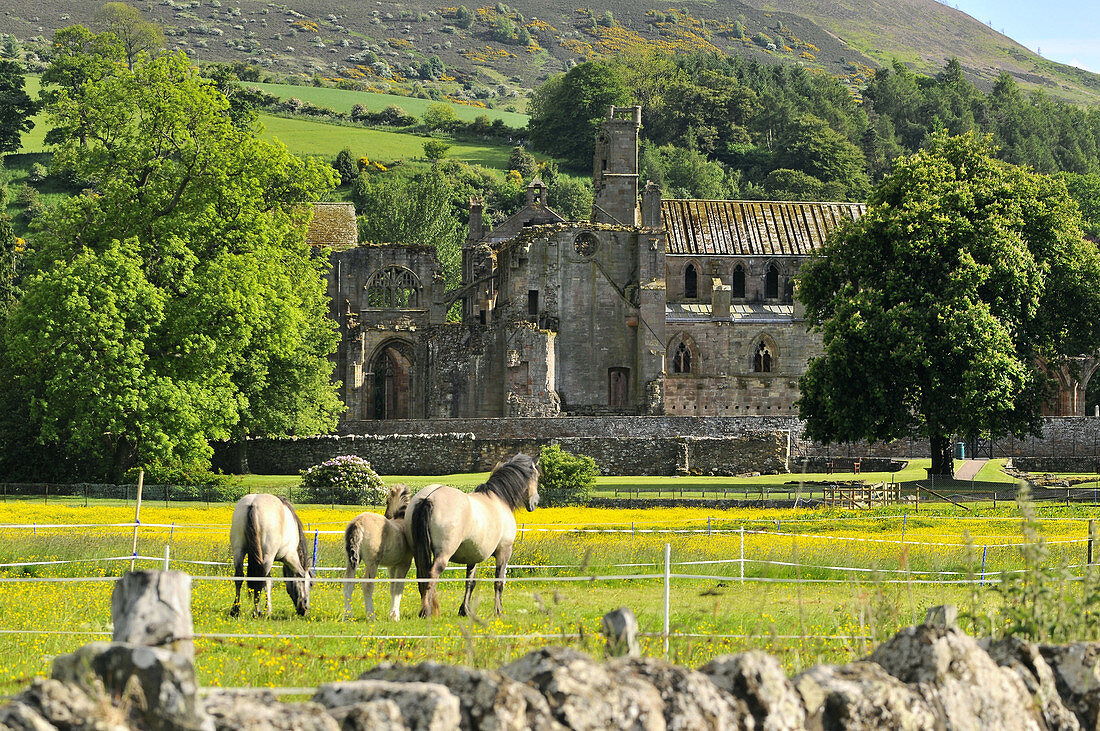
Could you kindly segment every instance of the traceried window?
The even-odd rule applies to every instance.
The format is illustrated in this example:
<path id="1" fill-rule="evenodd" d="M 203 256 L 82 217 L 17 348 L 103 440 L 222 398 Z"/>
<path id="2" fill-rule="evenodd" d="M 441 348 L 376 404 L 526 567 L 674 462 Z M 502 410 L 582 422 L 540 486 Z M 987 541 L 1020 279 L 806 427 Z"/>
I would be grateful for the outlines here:
<path id="1" fill-rule="evenodd" d="M 574 248 L 577 254 L 584 256 L 592 256 L 596 251 L 599 245 L 599 239 L 592 231 L 583 231 L 578 234 L 574 240 Z"/>
<path id="2" fill-rule="evenodd" d="M 692 373 L 692 358 L 690 350 L 685 342 L 681 341 L 675 351 L 672 362 L 673 370 L 674 373 Z"/>
<path id="3" fill-rule="evenodd" d="M 768 373 L 772 371 L 773 365 L 773 356 L 765 342 L 761 341 L 755 352 L 753 360 L 753 368 L 754 372 L 763 373 Z"/>
<path id="4" fill-rule="evenodd" d="M 735 299 L 743 299 L 746 295 L 746 275 L 744 267 L 739 263 L 733 271 L 731 283 L 731 297 Z"/>
<path id="5" fill-rule="evenodd" d="M 693 264 L 689 264 L 686 269 L 684 277 L 685 287 L 685 298 L 690 299 L 694 299 L 698 297 L 698 272 Z"/>
<path id="6" fill-rule="evenodd" d="M 420 282 L 414 273 L 406 268 L 393 266 L 379 271 L 371 279 L 367 286 L 367 303 L 368 307 L 396 309 L 418 308 L 420 296 Z"/>
<path id="7" fill-rule="evenodd" d="M 766 273 L 765 290 L 765 299 L 778 299 L 779 295 L 779 269 L 773 262 L 768 268 Z"/>

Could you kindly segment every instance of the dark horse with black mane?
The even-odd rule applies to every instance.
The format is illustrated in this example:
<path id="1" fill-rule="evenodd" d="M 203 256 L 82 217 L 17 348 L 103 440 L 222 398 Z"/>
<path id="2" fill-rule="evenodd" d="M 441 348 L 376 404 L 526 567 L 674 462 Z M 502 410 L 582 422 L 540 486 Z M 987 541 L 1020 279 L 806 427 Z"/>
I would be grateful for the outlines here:
<path id="1" fill-rule="evenodd" d="M 495 467 L 489 478 L 471 494 L 443 485 L 429 485 L 418 492 L 409 503 L 405 528 L 408 540 L 413 549 L 422 600 L 421 617 L 439 614 L 436 585 L 443 570 L 450 561 L 467 565 L 465 593 L 459 612 L 462 617 L 471 614 L 470 600 L 475 583 L 476 565 L 493 555 L 496 563 L 495 612 L 499 615 L 502 610 L 502 597 L 507 564 L 512 551 L 517 529 L 514 512 L 521 504 L 531 511 L 537 508 L 539 471 L 533 458 L 523 453 Z"/>
<path id="2" fill-rule="evenodd" d="M 287 499 L 269 494 L 250 494 L 240 499 L 234 509 L 230 536 L 236 581 L 236 595 L 230 614 L 236 617 L 240 611 L 240 597 L 245 555 L 248 557 L 248 586 L 253 596 L 254 614 L 259 614 L 259 591 L 266 589 L 267 601 L 266 617 L 271 615 L 271 571 L 275 560 L 282 560 L 286 587 L 298 614 L 304 616 L 309 609 L 311 581 L 315 575 L 312 558 L 300 519 Z"/>

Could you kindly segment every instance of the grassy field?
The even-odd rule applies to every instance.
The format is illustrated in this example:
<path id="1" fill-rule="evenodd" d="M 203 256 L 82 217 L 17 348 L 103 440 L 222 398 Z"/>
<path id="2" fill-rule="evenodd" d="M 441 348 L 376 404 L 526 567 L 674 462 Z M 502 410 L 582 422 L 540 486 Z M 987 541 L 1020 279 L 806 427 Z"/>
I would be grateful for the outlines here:
<path id="1" fill-rule="evenodd" d="M 691 665 L 750 647 L 777 653 L 792 673 L 818 662 L 852 660 L 904 625 L 921 620 L 929 606 L 950 601 L 979 616 L 998 605 L 996 594 L 951 583 L 980 574 L 983 560 L 987 574 L 1020 567 L 1021 521 L 1015 505 L 966 515 L 951 506 L 922 509 L 921 515 L 883 509 L 863 513 L 811 510 L 710 510 L 695 508 L 636 510 L 561 508 L 516 513 L 521 524 L 501 618 L 485 614 L 492 597 L 491 582 L 482 581 L 475 593 L 484 617 L 458 619 L 459 583 L 442 586 L 443 616 L 432 620 L 416 619 L 418 596 L 413 583 L 405 584 L 402 620 L 365 619 L 360 594 L 354 595 L 354 620 L 344 621 L 341 583 L 315 584 L 309 617 L 296 618 L 284 591 L 276 586 L 272 620 L 227 616 L 233 593 L 228 566 L 197 564 L 188 561 L 227 562 L 230 505 L 162 507 L 150 501 L 142 508 L 138 565 L 155 568 L 169 545 L 174 567 L 194 574 L 192 613 L 198 634 L 196 662 L 200 683 L 216 686 L 262 685 L 298 686 L 354 677 L 380 661 L 413 662 L 429 659 L 493 667 L 544 644 L 565 644 L 599 655 L 598 619 L 607 611 L 626 604 L 638 614 L 648 654 L 661 655 L 662 591 L 661 566 L 664 543 L 672 544 L 670 658 Z M 0 604 L 5 630 L 27 630 L 28 634 L 0 634 L 0 688 L 9 693 L 34 675 L 47 673 L 52 657 L 110 631 L 110 582 L 129 562 L 87 560 L 130 555 L 131 527 L 56 528 L 47 525 L 126 523 L 133 520 L 133 506 L 44 504 L 0 503 L 0 563 L 81 560 L 73 564 L 0 567 L 0 575 L 10 578 L 90 577 L 102 580 L 71 583 L 7 583 Z M 1087 522 L 1097 509 L 1043 507 L 1039 511 L 1052 562 L 1083 563 Z M 341 529 L 359 508 L 304 506 L 299 512 L 316 542 L 321 577 L 337 577 L 344 562 Z M 385 607 L 387 590 L 378 588 L 375 606 Z M 746 582 L 740 582 L 742 539 Z M 551 577 L 585 579 L 554 583 Z"/>
<path id="2" fill-rule="evenodd" d="M 29 153 L 42 152 L 46 150 L 44 141 L 45 135 L 48 130 L 46 115 L 44 112 L 40 112 L 32 118 L 35 123 L 33 128 L 29 131 L 21 133 L 21 148 L 16 152 Z M 29 75 L 24 77 L 26 81 L 25 90 L 32 99 L 37 99 L 41 87 L 39 75 Z"/>
<path id="3" fill-rule="evenodd" d="M 340 149 L 348 146 L 357 157 L 365 156 L 372 160 L 388 161 L 423 157 L 423 143 L 429 138 L 380 130 L 326 123 L 310 120 L 261 114 L 260 119 L 265 129 L 263 137 L 280 139 L 296 155 L 316 155 L 332 159 Z M 448 157 L 500 169 L 505 168 L 510 152 L 510 147 L 454 142 L 447 154 Z"/>
<path id="4" fill-rule="evenodd" d="M 431 103 L 445 103 L 452 107 L 460 120 L 471 121 L 481 115 L 487 115 L 491 120 L 500 119 L 510 127 L 521 128 L 525 127 L 529 118 L 522 114 L 461 104 L 456 104 L 404 96 L 320 87 L 262 83 L 247 83 L 246 86 L 258 89 L 283 99 L 295 98 L 340 112 L 349 113 L 354 105 L 361 104 L 371 111 L 380 111 L 391 105 L 399 106 L 412 115 L 420 117 Z"/>

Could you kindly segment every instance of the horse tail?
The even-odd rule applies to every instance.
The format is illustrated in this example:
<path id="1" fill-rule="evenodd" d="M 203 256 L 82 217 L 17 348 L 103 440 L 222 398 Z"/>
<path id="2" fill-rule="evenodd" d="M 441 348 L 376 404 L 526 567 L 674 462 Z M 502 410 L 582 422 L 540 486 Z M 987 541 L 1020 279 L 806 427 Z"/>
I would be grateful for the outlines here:
<path id="1" fill-rule="evenodd" d="M 434 553 L 431 545 L 430 526 L 433 506 L 429 499 L 425 499 L 416 504 L 409 519 L 411 527 L 412 546 L 418 579 L 425 579 L 430 578 L 432 565 L 434 560 Z M 420 589 L 422 594 L 426 591 L 428 584 L 420 583 Z"/>
<path id="2" fill-rule="evenodd" d="M 360 550 L 364 535 L 363 526 L 359 520 L 355 518 L 347 527 L 345 531 L 345 546 L 349 570 L 357 568 L 360 562 Z"/>
<path id="3" fill-rule="evenodd" d="M 248 558 L 247 577 L 251 579 L 266 579 L 263 567 L 264 562 L 258 512 L 254 504 L 249 506 L 246 519 L 245 534 L 246 553 Z M 249 581 L 248 588 L 258 593 L 265 588 L 265 581 Z"/>

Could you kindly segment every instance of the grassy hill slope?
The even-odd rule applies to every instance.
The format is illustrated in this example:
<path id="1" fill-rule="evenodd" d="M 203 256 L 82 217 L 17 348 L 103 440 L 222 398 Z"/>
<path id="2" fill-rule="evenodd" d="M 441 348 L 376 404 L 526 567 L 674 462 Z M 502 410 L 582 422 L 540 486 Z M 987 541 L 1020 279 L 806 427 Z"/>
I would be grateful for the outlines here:
<path id="1" fill-rule="evenodd" d="M 698 0 L 681 4 L 609 1 L 583 9 L 565 0 L 514 0 L 512 4 L 469 5 L 476 15 L 470 28 L 460 28 L 455 8 L 418 0 L 385 0 L 351 4 L 338 0 L 291 0 L 285 4 L 260 0 L 133 0 L 146 16 L 166 27 L 169 47 L 185 49 L 197 59 L 254 64 L 265 74 L 301 78 L 316 76 L 373 91 L 426 96 L 426 90 L 455 99 L 518 112 L 530 87 L 582 60 L 629 51 L 674 52 L 700 50 L 747 54 L 769 63 L 798 63 L 834 74 L 858 86 L 875 67 L 896 58 L 924 71 L 937 71 L 948 57 L 957 56 L 978 84 L 987 87 L 1002 68 L 1026 85 L 1075 101 L 1100 101 L 1100 76 L 1045 60 L 969 16 L 932 0 Z M 12 33 L 25 44 L 24 54 L 33 59 L 56 28 L 78 22 L 90 25 L 97 3 L 84 0 L 7 0 L 0 21 L 0 33 Z M 431 79 L 421 78 L 421 62 L 437 55 L 447 70 Z M 530 42 L 524 46 L 517 35 L 521 29 Z"/>

